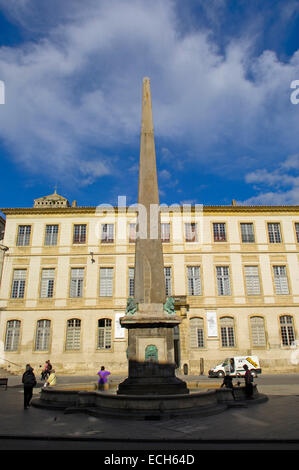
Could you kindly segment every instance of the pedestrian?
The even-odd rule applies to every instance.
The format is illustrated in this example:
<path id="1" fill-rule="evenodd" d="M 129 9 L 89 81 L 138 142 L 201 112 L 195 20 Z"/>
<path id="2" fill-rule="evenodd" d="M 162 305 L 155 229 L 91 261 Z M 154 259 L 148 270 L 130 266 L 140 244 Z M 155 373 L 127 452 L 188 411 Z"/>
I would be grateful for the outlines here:
<path id="1" fill-rule="evenodd" d="M 247 365 L 245 364 L 243 367 L 245 371 L 245 377 L 244 375 L 245 383 L 245 390 L 246 398 L 248 399 L 252 399 L 253 391 L 253 377 Z"/>
<path id="2" fill-rule="evenodd" d="M 225 376 L 222 385 L 221 383 L 221 388 L 223 387 L 232 389 L 233 387 L 232 377 L 231 377 L 229 373 L 227 372 Z"/>
<path id="3" fill-rule="evenodd" d="M 107 377 L 111 374 L 109 371 L 105 370 L 105 367 L 103 366 L 101 366 L 101 370 L 96 374 L 99 375 L 98 388 L 100 390 L 104 390 L 105 386 L 105 385 L 107 382 Z"/>
<path id="4" fill-rule="evenodd" d="M 35 376 L 33 372 L 34 369 L 29 365 L 31 364 L 26 364 L 26 369 L 22 377 L 22 382 L 24 386 L 24 409 L 28 409 L 29 408 L 33 393 L 33 387 L 37 384 Z"/>
<path id="5" fill-rule="evenodd" d="M 48 375 L 50 375 L 53 367 L 52 366 L 51 362 L 50 361 L 50 360 L 45 361 L 47 362 L 47 369 Z"/>
<path id="6" fill-rule="evenodd" d="M 45 389 L 48 386 L 55 386 L 56 384 L 56 374 L 54 369 L 51 369 L 51 372 L 47 380 L 44 385 Z"/>
<path id="7" fill-rule="evenodd" d="M 48 370 L 47 372 L 48 366 L 48 361 L 46 361 L 43 369 L 41 373 L 41 380 L 46 380 L 46 379 L 48 375 Z"/>
<path id="8" fill-rule="evenodd" d="M 231 377 L 229 372 L 227 372 L 225 376 L 222 385 L 221 383 L 221 388 L 224 387 L 230 389 L 231 389 L 233 398 L 235 401 L 235 397 L 233 388 L 233 384 L 232 377 Z"/>

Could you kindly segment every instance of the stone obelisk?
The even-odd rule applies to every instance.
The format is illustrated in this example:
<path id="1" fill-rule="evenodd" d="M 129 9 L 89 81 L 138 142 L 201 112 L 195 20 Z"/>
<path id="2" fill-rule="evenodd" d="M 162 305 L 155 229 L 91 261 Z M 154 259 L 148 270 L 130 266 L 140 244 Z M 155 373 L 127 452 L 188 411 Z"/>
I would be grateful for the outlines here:
<path id="1" fill-rule="evenodd" d="M 121 325 L 128 329 L 128 355 L 129 369 L 128 378 L 119 385 L 117 394 L 144 395 L 157 394 L 161 395 L 189 393 L 185 383 L 175 376 L 174 345 L 173 330 L 181 321 L 172 308 L 165 310 L 166 299 L 164 270 L 159 203 L 152 109 L 150 83 L 149 78 L 143 78 L 143 84 L 139 174 L 137 231 L 135 251 L 134 299 L 130 299 L 130 304 L 125 316 L 121 320 Z"/>

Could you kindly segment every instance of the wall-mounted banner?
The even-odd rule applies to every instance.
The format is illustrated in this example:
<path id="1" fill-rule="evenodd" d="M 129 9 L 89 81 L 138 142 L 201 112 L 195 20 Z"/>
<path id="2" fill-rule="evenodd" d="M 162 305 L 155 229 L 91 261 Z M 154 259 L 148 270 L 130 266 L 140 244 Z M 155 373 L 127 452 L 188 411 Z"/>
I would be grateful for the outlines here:
<path id="1" fill-rule="evenodd" d="M 218 337 L 217 318 L 216 312 L 214 311 L 207 311 L 206 313 L 207 317 L 208 333 L 208 337 Z"/>
<path id="2" fill-rule="evenodd" d="M 120 322 L 120 318 L 124 316 L 125 316 L 124 312 L 120 313 L 116 313 L 115 316 L 115 333 L 114 337 L 117 338 L 125 338 L 125 328 L 122 328 Z"/>

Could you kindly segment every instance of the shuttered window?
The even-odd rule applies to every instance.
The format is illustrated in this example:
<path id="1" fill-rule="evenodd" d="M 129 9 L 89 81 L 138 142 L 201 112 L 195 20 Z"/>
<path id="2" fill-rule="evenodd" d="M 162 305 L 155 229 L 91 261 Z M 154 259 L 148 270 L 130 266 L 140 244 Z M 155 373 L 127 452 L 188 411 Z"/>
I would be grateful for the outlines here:
<path id="1" fill-rule="evenodd" d="M 17 246 L 29 246 L 30 242 L 31 229 L 31 225 L 20 225 L 18 227 Z"/>
<path id="2" fill-rule="evenodd" d="M 132 243 L 136 241 L 136 223 L 130 223 L 129 226 L 129 242 Z"/>
<path id="3" fill-rule="evenodd" d="M 280 317 L 281 338 L 283 347 L 284 346 L 290 346 L 294 344 L 295 340 L 295 335 L 293 321 L 293 317 L 289 315 L 285 315 Z"/>
<path id="4" fill-rule="evenodd" d="M 45 245 L 48 246 L 53 246 L 57 245 L 58 233 L 58 225 L 46 225 L 45 236 Z"/>
<path id="5" fill-rule="evenodd" d="M 168 223 L 161 223 L 161 238 L 162 242 L 170 242 L 170 224 Z"/>
<path id="6" fill-rule="evenodd" d="M 286 266 L 273 266 L 274 278 L 275 288 L 277 296 L 278 295 L 285 295 L 289 294 L 288 281 L 287 279 Z"/>
<path id="7" fill-rule="evenodd" d="M 197 223 L 185 223 L 185 241 L 188 242 L 196 242 L 198 241 L 197 230 Z"/>
<path id="8" fill-rule="evenodd" d="M 233 318 L 228 317 L 224 317 L 220 319 L 221 335 L 221 343 L 222 347 L 235 347 L 235 339 L 234 326 L 234 322 Z"/>
<path id="9" fill-rule="evenodd" d="M 204 346 L 204 322 L 202 318 L 191 318 L 190 321 L 190 347 L 193 348 L 203 348 Z"/>
<path id="10" fill-rule="evenodd" d="M 198 266 L 190 266 L 188 267 L 187 268 L 188 288 L 188 295 L 193 296 L 197 296 L 202 294 L 201 287 L 201 278 L 200 267 Z"/>
<path id="11" fill-rule="evenodd" d="M 102 224 L 102 228 L 101 241 L 103 243 L 113 243 L 114 241 L 114 224 Z"/>
<path id="12" fill-rule="evenodd" d="M 134 295 L 134 268 L 129 267 L 129 290 L 128 295 L 129 297 L 133 297 Z"/>
<path id="13" fill-rule="evenodd" d="M 38 351 L 47 351 L 49 350 L 50 340 L 50 328 L 51 324 L 50 320 L 39 320 L 37 323 L 36 340 L 35 349 Z"/>
<path id="14" fill-rule="evenodd" d="M 166 292 L 166 297 L 168 297 L 172 295 L 172 278 L 171 267 L 164 267 L 165 284 Z"/>
<path id="15" fill-rule="evenodd" d="M 42 269 L 41 287 L 41 291 L 40 294 L 41 298 L 51 298 L 53 297 L 54 287 L 55 269 Z"/>
<path id="16" fill-rule="evenodd" d="M 100 349 L 111 349 L 112 343 L 112 320 L 110 319 L 104 318 L 106 319 L 102 319 L 98 320 L 98 341 L 97 348 Z"/>
<path id="17" fill-rule="evenodd" d="M 299 223 L 295 223 L 296 240 L 297 243 L 299 243 Z"/>
<path id="18" fill-rule="evenodd" d="M 214 241 L 217 242 L 222 241 L 226 241 L 226 232 L 225 223 L 213 223 L 213 229 Z"/>
<path id="19" fill-rule="evenodd" d="M 229 267 L 227 266 L 217 266 L 216 268 L 217 282 L 217 287 L 218 295 L 221 296 L 231 295 L 230 281 L 229 272 Z"/>
<path id="20" fill-rule="evenodd" d="M 66 350 L 79 350 L 80 348 L 81 323 L 81 319 L 71 319 L 67 321 L 66 346 Z"/>
<path id="21" fill-rule="evenodd" d="M 268 228 L 269 242 L 272 243 L 281 243 L 282 240 L 281 235 L 280 227 L 280 223 L 268 223 Z"/>
<path id="22" fill-rule="evenodd" d="M 71 276 L 70 293 L 70 297 L 82 297 L 83 295 L 84 272 L 84 268 L 72 268 L 71 271 Z"/>
<path id="23" fill-rule="evenodd" d="M 100 268 L 100 296 L 103 297 L 112 297 L 113 295 L 113 272 L 114 272 L 113 268 Z"/>
<path id="24" fill-rule="evenodd" d="M 7 322 L 7 324 L 5 342 L 5 351 L 17 351 L 18 349 L 19 344 L 20 332 L 21 322 L 18 320 L 11 320 Z"/>
<path id="25" fill-rule="evenodd" d="M 86 224 L 75 224 L 73 230 L 73 243 L 76 244 L 85 244 L 86 242 L 86 231 L 87 227 Z"/>
<path id="26" fill-rule="evenodd" d="M 261 317 L 252 317 L 250 320 L 251 329 L 252 341 L 252 346 L 255 347 L 266 347 L 266 337 L 265 332 L 264 319 Z"/>
<path id="27" fill-rule="evenodd" d="M 245 266 L 244 268 L 245 274 L 245 278 L 247 295 L 259 295 L 261 294 L 260 285 L 260 281 L 259 277 L 258 266 Z"/>
<path id="28" fill-rule="evenodd" d="M 11 298 L 24 298 L 25 291 L 26 273 L 26 269 L 17 269 L 15 270 L 14 270 L 12 286 L 11 294 Z"/>
<path id="29" fill-rule="evenodd" d="M 241 228 L 241 232 L 242 242 L 245 243 L 253 243 L 255 242 L 253 226 L 253 223 L 242 223 L 240 224 Z"/>

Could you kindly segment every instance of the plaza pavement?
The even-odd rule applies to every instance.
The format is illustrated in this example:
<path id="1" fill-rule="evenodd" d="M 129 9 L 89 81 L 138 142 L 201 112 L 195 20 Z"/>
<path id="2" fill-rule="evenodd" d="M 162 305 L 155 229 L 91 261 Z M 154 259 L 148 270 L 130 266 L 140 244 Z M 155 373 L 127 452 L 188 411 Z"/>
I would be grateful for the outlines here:
<path id="1" fill-rule="evenodd" d="M 299 384 L 283 385 L 258 385 L 259 392 L 268 395 L 268 401 L 259 404 L 248 402 L 248 407 L 233 407 L 215 415 L 187 418 L 182 417 L 157 421 L 141 421 L 103 417 L 93 417 L 83 413 L 65 414 L 61 411 L 43 409 L 32 406 L 27 410 L 23 410 L 23 390 L 20 376 L 10 376 L 8 380 L 8 389 L 0 388 L 0 449 L 39 449 L 44 447 L 66 449 L 73 445 L 78 449 L 84 448 L 113 449 L 170 449 L 249 448 L 256 449 L 260 448 L 291 449 L 299 449 Z M 65 377 L 58 377 L 57 384 L 85 383 L 96 382 L 96 377 Z M 204 382 L 212 387 L 220 386 L 221 381 Z M 34 397 L 38 397 L 41 385 L 40 381 L 34 391 Z M 183 377 L 186 381 L 194 379 Z"/>

